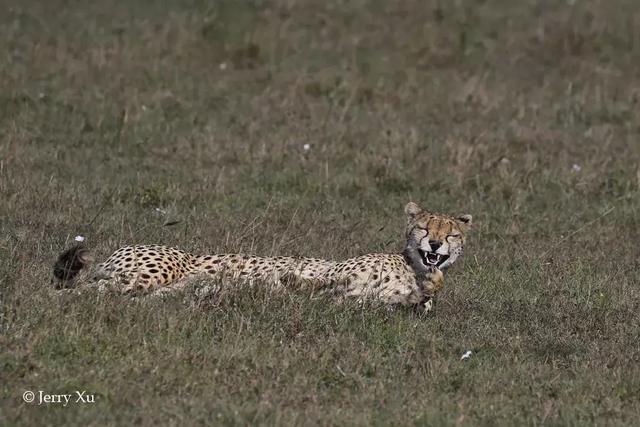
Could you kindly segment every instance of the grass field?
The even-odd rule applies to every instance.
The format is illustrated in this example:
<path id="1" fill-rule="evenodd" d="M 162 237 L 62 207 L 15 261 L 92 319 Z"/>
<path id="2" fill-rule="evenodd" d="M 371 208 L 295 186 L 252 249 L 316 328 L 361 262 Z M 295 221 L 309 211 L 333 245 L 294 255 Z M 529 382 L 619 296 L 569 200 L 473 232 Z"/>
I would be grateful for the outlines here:
<path id="1" fill-rule="evenodd" d="M 4 0 L 0 22 L 0 425 L 466 425 L 637 425 L 640 408 L 640 5 L 636 0 L 337 1 L 66 1 Z M 399 251 L 403 243 L 403 205 L 411 199 L 435 211 L 474 214 L 474 227 L 462 259 L 449 271 L 434 313 L 424 318 L 409 312 L 337 304 L 296 291 L 275 294 L 262 289 L 231 288 L 217 300 L 204 304 L 176 299 L 137 301 L 109 295 L 55 293 L 49 282 L 53 260 L 80 233 L 100 259 L 124 243 L 161 243 L 199 253 L 229 251 L 323 257 L 336 260 L 373 251 Z M 28 390 L 53 394 L 83 391 L 95 395 L 95 404 L 26 404 L 21 395 Z"/>

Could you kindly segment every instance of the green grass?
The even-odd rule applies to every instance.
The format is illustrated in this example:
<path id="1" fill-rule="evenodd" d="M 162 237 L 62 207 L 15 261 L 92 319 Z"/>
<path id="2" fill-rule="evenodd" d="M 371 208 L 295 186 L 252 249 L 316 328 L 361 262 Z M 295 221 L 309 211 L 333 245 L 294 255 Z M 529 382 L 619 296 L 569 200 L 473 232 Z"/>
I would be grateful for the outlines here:
<path id="1" fill-rule="evenodd" d="M 635 1 L 517 2 L 502 0 L 445 2 L 323 1 L 285 2 L 268 1 L 74 2 L 6 1 L 0 18 L 0 406 L 1 425 L 213 425 L 634 425 L 640 412 L 640 283 L 638 243 L 640 236 L 640 4 Z M 401 250 L 403 239 L 403 205 L 411 199 L 431 210 L 473 214 L 475 226 L 462 259 L 448 273 L 434 313 L 424 318 L 403 310 L 341 305 L 294 290 L 281 294 L 229 286 L 218 299 L 204 302 L 178 296 L 164 300 L 133 301 L 109 295 L 55 293 L 48 281 L 56 255 L 82 233 L 99 258 L 127 243 L 166 243 L 194 252 L 245 251 L 262 255 L 285 254 L 342 259 L 368 252 Z M 20 397 L 25 390 L 65 393 L 84 390 L 97 396 L 95 404 L 28 405 Z"/>

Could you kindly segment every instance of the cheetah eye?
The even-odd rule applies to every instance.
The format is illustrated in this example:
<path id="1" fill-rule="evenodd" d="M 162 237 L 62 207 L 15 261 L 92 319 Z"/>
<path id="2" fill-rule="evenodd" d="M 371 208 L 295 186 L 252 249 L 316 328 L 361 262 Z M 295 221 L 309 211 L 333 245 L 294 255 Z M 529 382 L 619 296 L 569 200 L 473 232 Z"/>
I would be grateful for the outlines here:
<path id="1" fill-rule="evenodd" d="M 447 240 L 452 239 L 457 239 L 461 237 L 461 234 L 459 233 L 453 233 L 455 234 L 451 234 L 447 236 Z"/>

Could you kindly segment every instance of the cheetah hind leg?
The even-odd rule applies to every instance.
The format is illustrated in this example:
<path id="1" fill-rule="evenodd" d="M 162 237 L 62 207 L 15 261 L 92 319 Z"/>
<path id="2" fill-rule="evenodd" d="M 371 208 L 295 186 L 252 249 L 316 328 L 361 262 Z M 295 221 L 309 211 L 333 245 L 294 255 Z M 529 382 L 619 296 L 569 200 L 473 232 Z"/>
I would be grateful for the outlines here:
<path id="1" fill-rule="evenodd" d="M 220 280 L 213 280 L 210 276 L 202 274 L 203 275 L 193 275 L 182 278 L 166 286 L 157 287 L 150 292 L 150 296 L 157 297 L 163 297 L 178 294 L 182 296 L 185 302 L 190 298 L 194 298 L 200 300 L 215 296 L 221 291 Z"/>
<path id="2" fill-rule="evenodd" d="M 109 272 L 99 271 L 93 276 L 89 286 L 95 289 L 99 292 L 108 293 L 121 293 L 119 294 L 135 297 L 147 294 L 152 290 L 150 284 L 143 281 L 137 280 L 136 275 L 127 274 L 123 273 L 119 274 Z"/>

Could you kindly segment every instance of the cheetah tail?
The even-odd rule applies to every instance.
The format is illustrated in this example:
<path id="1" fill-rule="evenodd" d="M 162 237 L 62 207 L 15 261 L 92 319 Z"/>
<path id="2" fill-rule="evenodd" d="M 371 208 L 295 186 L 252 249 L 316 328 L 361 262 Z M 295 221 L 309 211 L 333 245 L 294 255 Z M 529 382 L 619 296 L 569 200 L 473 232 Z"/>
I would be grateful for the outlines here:
<path id="1" fill-rule="evenodd" d="M 87 248 L 82 245 L 76 245 L 63 252 L 58 258 L 53 267 L 53 272 L 54 280 L 57 280 L 58 287 L 62 287 L 63 283 L 71 280 L 89 263 L 93 260 Z"/>

